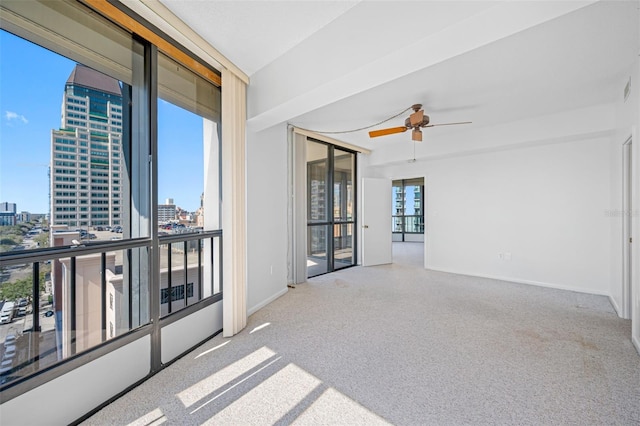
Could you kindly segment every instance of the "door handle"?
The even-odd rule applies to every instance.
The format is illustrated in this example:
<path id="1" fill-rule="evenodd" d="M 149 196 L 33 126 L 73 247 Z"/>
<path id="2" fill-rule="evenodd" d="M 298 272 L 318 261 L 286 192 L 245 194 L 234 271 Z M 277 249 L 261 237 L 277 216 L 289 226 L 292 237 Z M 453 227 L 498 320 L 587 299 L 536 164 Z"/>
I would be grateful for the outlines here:
<path id="1" fill-rule="evenodd" d="M 370 227 L 367 225 L 364 225 L 361 227 L 366 229 Z"/>

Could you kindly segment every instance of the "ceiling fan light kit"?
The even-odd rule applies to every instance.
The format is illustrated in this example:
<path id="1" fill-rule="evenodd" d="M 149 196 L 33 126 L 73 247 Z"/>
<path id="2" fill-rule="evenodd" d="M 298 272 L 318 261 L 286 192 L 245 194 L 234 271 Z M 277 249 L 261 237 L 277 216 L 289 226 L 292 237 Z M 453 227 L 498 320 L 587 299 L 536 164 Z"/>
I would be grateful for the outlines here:
<path id="1" fill-rule="evenodd" d="M 449 125 L 468 124 L 472 122 L 441 123 L 442 124 L 430 124 L 430 119 L 428 115 L 424 114 L 424 110 L 422 110 L 422 104 L 414 104 L 411 108 L 415 111 L 405 120 L 405 127 L 397 127 L 370 131 L 369 135 L 371 138 L 404 132 L 412 128 L 412 140 L 416 142 L 422 142 L 422 133 L 421 128 Z"/>

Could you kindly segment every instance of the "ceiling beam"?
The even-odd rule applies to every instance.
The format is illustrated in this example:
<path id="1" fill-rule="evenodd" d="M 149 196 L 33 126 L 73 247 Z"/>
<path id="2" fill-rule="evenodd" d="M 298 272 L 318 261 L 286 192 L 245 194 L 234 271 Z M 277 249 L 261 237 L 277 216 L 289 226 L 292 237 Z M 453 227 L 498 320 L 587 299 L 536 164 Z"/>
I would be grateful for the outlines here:
<path id="1" fill-rule="evenodd" d="M 340 100 L 357 94 L 517 33 L 579 9 L 595 2 L 594 0 L 565 2 L 501 2 L 481 10 L 477 13 L 446 27 L 440 31 L 423 37 L 415 37 L 413 41 L 387 54 L 370 58 L 369 62 L 358 63 L 335 72 L 322 74 L 313 69 L 314 63 L 333 64 L 339 68 L 344 62 L 335 56 L 332 49 L 319 50 L 310 48 L 319 44 L 318 39 L 307 40 L 259 71 L 252 75 L 248 93 L 248 126 L 251 131 L 259 131 Z M 345 15 L 358 13 L 358 9 L 371 6 L 366 2 L 362 2 L 348 11 Z M 331 34 L 324 34 L 320 31 L 316 37 L 326 36 L 326 45 L 331 45 Z"/>

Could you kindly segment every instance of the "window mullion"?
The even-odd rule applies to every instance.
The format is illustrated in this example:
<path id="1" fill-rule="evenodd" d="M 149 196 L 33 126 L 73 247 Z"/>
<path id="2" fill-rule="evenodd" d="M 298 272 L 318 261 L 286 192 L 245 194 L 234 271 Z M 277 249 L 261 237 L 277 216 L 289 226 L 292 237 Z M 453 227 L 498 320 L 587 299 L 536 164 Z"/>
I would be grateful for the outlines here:
<path id="1" fill-rule="evenodd" d="M 150 318 L 153 325 L 151 337 L 152 346 L 151 351 L 151 366 L 153 372 L 161 369 L 161 350 L 160 307 L 160 246 L 158 238 L 158 166 L 157 168 L 158 158 L 157 142 L 158 138 L 157 125 L 157 103 L 158 93 L 157 89 L 158 57 L 158 48 L 153 45 L 148 45 L 145 56 L 145 79 L 148 92 L 147 107 L 149 130 L 150 194 L 150 230 L 152 242 L 151 249 L 149 274 L 150 278 Z M 171 293 L 168 298 L 171 299 Z"/>

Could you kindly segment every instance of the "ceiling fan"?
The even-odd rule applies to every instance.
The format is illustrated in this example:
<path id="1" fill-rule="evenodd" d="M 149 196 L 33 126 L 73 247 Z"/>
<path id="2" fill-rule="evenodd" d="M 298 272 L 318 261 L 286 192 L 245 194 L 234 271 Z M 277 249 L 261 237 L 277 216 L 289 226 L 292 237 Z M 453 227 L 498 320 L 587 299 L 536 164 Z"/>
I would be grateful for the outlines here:
<path id="1" fill-rule="evenodd" d="M 404 132 L 412 128 L 412 141 L 422 142 L 422 133 L 421 128 L 450 125 L 469 124 L 472 122 L 460 122 L 436 124 L 429 124 L 430 120 L 428 115 L 424 114 L 424 110 L 422 110 L 422 104 L 416 104 L 411 107 L 414 111 L 405 121 L 405 125 L 401 127 L 396 127 L 378 130 L 370 131 L 369 135 L 371 138 Z"/>

